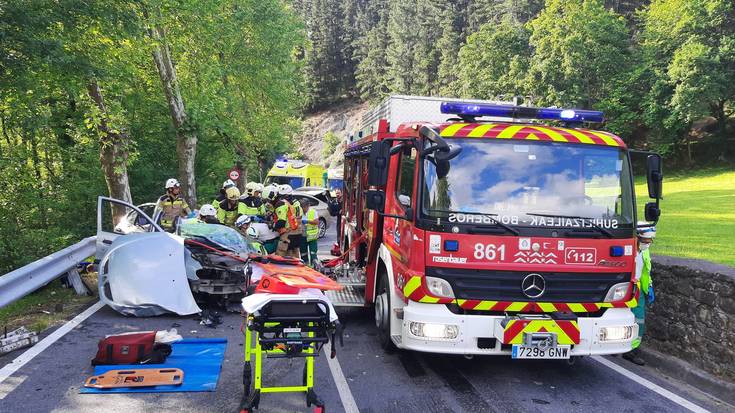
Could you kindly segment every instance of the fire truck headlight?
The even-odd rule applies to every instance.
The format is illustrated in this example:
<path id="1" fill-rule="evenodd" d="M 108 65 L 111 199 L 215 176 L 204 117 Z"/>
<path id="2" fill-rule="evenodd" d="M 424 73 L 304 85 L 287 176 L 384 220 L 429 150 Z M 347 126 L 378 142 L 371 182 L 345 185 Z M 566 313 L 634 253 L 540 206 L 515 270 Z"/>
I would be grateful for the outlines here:
<path id="1" fill-rule="evenodd" d="M 633 325 L 631 326 L 618 326 L 604 327 L 600 328 L 599 333 L 599 340 L 602 342 L 623 341 L 630 340 L 635 333 L 637 336 L 638 325 Z"/>
<path id="2" fill-rule="evenodd" d="M 604 302 L 609 302 L 618 301 L 624 299 L 627 295 L 629 291 L 631 285 L 628 281 L 624 283 L 614 284 L 609 290 L 605 298 Z"/>
<path id="3" fill-rule="evenodd" d="M 449 282 L 441 278 L 432 277 L 426 276 L 426 284 L 429 291 L 434 296 L 450 298 L 455 298 L 452 287 Z"/>
<path id="4" fill-rule="evenodd" d="M 416 322 L 410 322 L 409 327 L 411 334 L 418 338 L 433 339 L 448 339 L 452 340 L 458 338 L 459 329 L 457 325 L 440 324 Z"/>

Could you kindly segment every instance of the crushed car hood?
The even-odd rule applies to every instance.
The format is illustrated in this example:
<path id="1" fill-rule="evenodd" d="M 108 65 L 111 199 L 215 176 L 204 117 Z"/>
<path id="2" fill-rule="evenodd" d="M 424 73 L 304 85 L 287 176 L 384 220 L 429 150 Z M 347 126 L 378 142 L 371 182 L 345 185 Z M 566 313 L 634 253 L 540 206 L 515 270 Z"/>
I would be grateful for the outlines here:
<path id="1" fill-rule="evenodd" d="M 99 280 L 98 284 L 100 297 L 103 302 L 122 314 L 136 316 L 152 316 L 171 312 L 181 315 L 188 315 L 201 312 L 193 297 L 186 274 L 183 238 L 167 233 L 155 232 L 149 233 L 131 234 L 117 238 L 111 245 L 110 249 L 100 262 Z"/>

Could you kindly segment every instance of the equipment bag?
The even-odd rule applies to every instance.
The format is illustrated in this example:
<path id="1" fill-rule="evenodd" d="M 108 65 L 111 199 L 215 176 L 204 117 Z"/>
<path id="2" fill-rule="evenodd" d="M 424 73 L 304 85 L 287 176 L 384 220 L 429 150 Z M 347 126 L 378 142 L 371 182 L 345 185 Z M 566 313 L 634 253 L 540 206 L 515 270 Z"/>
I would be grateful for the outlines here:
<path id="1" fill-rule="evenodd" d="M 101 365 L 134 364 L 156 364 L 163 363 L 167 357 L 171 354 L 172 349 L 169 344 L 159 343 L 155 343 L 156 331 L 147 331 L 149 332 L 129 333 L 109 336 L 99 341 L 98 346 L 98 351 L 95 358 L 91 362 L 92 366 Z"/>

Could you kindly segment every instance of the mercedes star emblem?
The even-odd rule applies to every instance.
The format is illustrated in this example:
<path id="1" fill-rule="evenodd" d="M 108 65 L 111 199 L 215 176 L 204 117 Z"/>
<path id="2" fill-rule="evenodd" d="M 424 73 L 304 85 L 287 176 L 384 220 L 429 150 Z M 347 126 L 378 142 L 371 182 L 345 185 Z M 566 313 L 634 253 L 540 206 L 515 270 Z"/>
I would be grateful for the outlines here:
<path id="1" fill-rule="evenodd" d="M 531 273 L 526 276 L 523 280 L 521 286 L 523 294 L 530 298 L 537 298 L 543 295 L 546 287 L 545 283 L 545 279 L 539 274 L 535 273 Z"/>

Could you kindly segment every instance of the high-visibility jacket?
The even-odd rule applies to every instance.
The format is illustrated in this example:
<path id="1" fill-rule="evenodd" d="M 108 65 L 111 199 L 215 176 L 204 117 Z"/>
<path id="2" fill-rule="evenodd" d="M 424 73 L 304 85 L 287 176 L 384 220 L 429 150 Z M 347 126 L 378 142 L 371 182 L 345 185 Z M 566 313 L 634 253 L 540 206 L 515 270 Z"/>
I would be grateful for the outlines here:
<path id="1" fill-rule="evenodd" d="M 642 292 L 648 295 L 650 288 L 652 284 L 651 273 L 652 264 L 651 263 L 650 251 L 651 250 L 647 249 L 639 253 L 642 263 L 640 278 L 638 282 L 638 286 Z"/>
<path id="2" fill-rule="evenodd" d="M 192 212 L 184 199 L 178 196 L 173 198 L 169 194 L 165 194 L 158 199 L 156 206 L 156 210 L 161 210 L 162 212 L 160 223 L 164 229 L 172 229 L 175 221 L 177 217 L 185 217 Z"/>
<path id="3" fill-rule="evenodd" d="M 265 206 L 260 198 L 252 196 L 249 196 L 241 201 L 242 206 L 241 209 L 244 215 L 247 215 L 264 217 L 266 212 Z"/>
<path id="4" fill-rule="evenodd" d="M 318 239 L 319 229 L 318 224 L 314 224 L 306 223 L 306 233 L 307 241 L 313 241 Z M 312 221 L 318 219 L 318 215 L 315 209 L 312 208 L 308 210 L 306 215 L 307 221 Z"/>
<path id="5" fill-rule="evenodd" d="M 282 198 L 276 205 L 274 217 L 274 229 L 278 230 L 282 228 L 292 231 L 298 229 L 298 224 L 297 219 L 301 219 L 299 215 L 297 218 L 295 207 L 286 200 Z"/>
<path id="6" fill-rule="evenodd" d="M 226 201 L 226 195 L 222 193 L 220 193 L 215 200 L 212 201 L 211 204 L 215 209 L 218 209 L 220 205 Z"/>
<path id="7" fill-rule="evenodd" d="M 230 206 L 229 201 L 222 201 L 217 209 L 217 218 L 219 222 L 230 227 L 234 227 L 235 222 L 241 213 L 240 208 L 240 202 L 236 203 L 235 206 Z"/>

